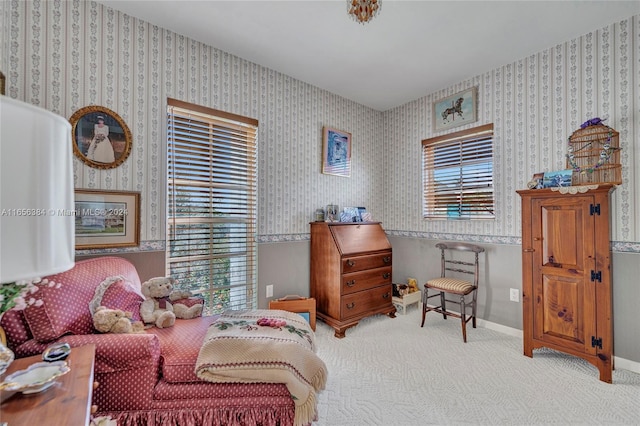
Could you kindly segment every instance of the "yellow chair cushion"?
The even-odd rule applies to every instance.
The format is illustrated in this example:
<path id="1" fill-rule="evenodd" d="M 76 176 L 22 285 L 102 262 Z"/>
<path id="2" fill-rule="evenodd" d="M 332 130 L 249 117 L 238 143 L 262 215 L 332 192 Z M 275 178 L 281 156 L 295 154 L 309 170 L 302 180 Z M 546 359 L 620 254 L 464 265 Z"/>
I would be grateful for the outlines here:
<path id="1" fill-rule="evenodd" d="M 445 278 L 440 278 L 429 280 L 426 285 L 431 288 L 433 288 L 448 292 L 456 293 L 461 294 L 468 294 L 475 288 L 470 282 L 458 279 L 443 277 Z"/>

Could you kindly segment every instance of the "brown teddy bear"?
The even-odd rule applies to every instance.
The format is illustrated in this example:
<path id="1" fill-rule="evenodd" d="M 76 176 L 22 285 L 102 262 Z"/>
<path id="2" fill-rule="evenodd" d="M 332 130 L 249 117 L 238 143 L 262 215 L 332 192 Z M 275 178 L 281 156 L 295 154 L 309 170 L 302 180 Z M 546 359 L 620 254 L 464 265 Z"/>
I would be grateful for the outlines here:
<path id="1" fill-rule="evenodd" d="M 140 306 L 140 314 L 144 323 L 153 324 L 159 328 L 164 328 L 172 326 L 175 322 L 175 318 L 188 319 L 194 318 L 201 315 L 203 306 L 201 303 L 189 307 L 181 303 L 172 303 L 184 298 L 190 297 L 191 293 L 187 291 L 173 291 L 174 280 L 169 277 L 157 277 L 144 282 L 141 287 L 142 292 L 146 299 Z"/>
<path id="2" fill-rule="evenodd" d="M 123 334 L 144 332 L 144 324 L 140 321 L 132 321 L 131 318 L 132 314 L 129 312 L 125 312 L 119 309 L 111 309 L 104 306 L 97 307 L 93 316 L 93 323 L 96 330 L 103 333 L 114 333 Z"/>

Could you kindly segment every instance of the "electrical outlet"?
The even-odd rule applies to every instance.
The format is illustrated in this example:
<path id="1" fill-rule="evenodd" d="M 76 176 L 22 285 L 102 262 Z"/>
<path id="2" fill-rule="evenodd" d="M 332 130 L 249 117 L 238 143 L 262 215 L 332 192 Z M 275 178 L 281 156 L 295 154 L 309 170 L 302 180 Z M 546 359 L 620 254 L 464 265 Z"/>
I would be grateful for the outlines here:
<path id="1" fill-rule="evenodd" d="M 515 302 L 519 302 L 520 297 L 519 296 L 519 289 L 511 288 L 510 289 L 510 301 Z"/>
<path id="2" fill-rule="evenodd" d="M 267 285 L 266 288 L 266 297 L 268 298 L 273 297 L 273 285 Z"/>

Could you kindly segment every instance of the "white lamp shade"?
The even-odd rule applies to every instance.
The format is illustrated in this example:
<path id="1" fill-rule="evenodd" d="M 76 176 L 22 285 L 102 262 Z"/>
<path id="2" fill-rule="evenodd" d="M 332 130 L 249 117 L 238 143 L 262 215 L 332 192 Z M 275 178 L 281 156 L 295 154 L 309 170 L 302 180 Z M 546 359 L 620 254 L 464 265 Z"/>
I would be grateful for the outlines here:
<path id="1" fill-rule="evenodd" d="M 71 133 L 71 126 L 67 120 L 47 110 L 0 95 L 0 284 L 19 280 L 45 276 L 68 270 L 74 266 L 75 225 Z"/>

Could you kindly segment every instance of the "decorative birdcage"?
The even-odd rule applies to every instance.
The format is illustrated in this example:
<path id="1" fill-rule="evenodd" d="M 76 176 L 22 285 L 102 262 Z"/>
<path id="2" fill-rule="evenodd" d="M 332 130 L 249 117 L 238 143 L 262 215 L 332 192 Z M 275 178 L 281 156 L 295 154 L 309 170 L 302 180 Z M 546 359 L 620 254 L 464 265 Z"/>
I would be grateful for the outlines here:
<path id="1" fill-rule="evenodd" d="M 573 169 L 572 185 L 583 185 L 599 183 L 622 184 L 619 139 L 619 133 L 610 127 L 600 123 L 593 125 L 584 125 L 569 137 L 567 159 L 567 169 Z"/>

